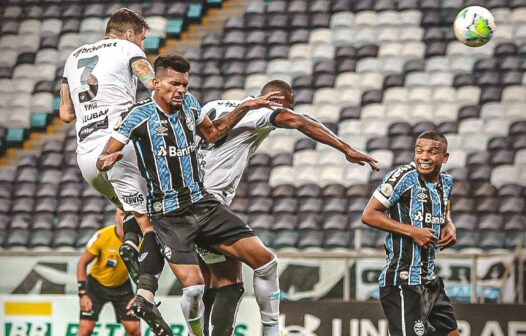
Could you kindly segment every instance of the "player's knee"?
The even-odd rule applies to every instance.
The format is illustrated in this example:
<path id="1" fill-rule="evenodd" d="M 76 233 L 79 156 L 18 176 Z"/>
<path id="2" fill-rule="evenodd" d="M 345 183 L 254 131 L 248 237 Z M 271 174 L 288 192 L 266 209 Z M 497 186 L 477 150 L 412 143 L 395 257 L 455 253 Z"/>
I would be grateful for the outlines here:
<path id="1" fill-rule="evenodd" d="M 182 289 L 184 295 L 190 298 L 200 300 L 204 293 L 205 287 L 204 285 L 192 285 L 194 286 L 189 286 Z"/>
<path id="2" fill-rule="evenodd" d="M 91 335 L 95 326 L 95 322 L 91 323 L 91 321 L 86 321 L 81 320 L 81 321 L 79 324 L 79 330 L 78 328 L 77 336 L 87 336 Z"/>
<path id="3" fill-rule="evenodd" d="M 269 261 L 269 262 L 258 268 L 254 270 L 254 274 L 256 277 L 265 278 L 271 277 L 277 275 L 278 259 L 275 255 L 274 258 Z"/>
<path id="4" fill-rule="evenodd" d="M 140 323 L 139 321 L 129 321 L 124 323 L 123 322 L 124 328 L 125 330 L 127 335 L 136 336 L 141 336 Z"/>

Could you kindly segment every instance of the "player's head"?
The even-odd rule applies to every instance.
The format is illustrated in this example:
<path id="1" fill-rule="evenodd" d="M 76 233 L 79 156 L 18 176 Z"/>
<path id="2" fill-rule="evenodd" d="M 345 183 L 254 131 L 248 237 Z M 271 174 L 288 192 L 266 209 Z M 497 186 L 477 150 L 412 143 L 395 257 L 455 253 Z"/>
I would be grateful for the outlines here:
<path id="1" fill-rule="evenodd" d="M 279 101 L 284 108 L 293 109 L 295 104 L 295 102 L 292 88 L 289 84 L 281 80 L 272 80 L 264 85 L 261 90 L 261 95 L 264 95 L 274 91 L 279 91 L 280 95 L 284 97 L 284 101 Z"/>
<path id="2" fill-rule="evenodd" d="M 142 16 L 136 12 L 127 8 L 120 8 L 111 14 L 106 26 L 106 36 L 109 37 L 127 40 L 137 45 L 142 49 L 146 33 L 149 28 L 148 24 Z"/>
<path id="3" fill-rule="evenodd" d="M 428 177 L 432 179 L 439 174 L 443 163 L 447 162 L 449 155 L 447 151 L 448 144 L 445 136 L 433 130 L 428 130 L 420 134 L 417 139 L 415 146 L 415 157 L 414 159 L 417 171 L 424 177 Z"/>
<path id="4" fill-rule="evenodd" d="M 117 208 L 114 216 L 114 220 L 116 225 L 116 233 L 118 237 L 122 239 L 124 237 L 123 226 L 123 222 L 125 214 L 126 213 L 122 210 Z"/>
<path id="5" fill-rule="evenodd" d="M 188 60 L 181 56 L 172 54 L 157 57 L 154 62 L 155 77 L 153 82 L 156 97 L 172 108 L 180 108 L 182 104 L 184 96 L 188 89 L 190 65 Z"/>

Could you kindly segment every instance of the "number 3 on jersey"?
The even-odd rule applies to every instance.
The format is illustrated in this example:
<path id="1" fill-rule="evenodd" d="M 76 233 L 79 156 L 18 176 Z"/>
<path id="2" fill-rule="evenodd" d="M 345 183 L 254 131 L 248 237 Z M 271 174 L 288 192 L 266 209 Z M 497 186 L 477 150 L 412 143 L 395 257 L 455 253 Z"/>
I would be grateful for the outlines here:
<path id="1" fill-rule="evenodd" d="M 80 103 L 88 102 L 93 99 L 97 95 L 98 87 L 98 81 L 96 77 L 92 73 L 95 67 L 99 60 L 99 58 L 96 54 L 95 56 L 89 58 L 79 59 L 77 69 L 84 68 L 80 80 L 82 86 L 88 85 L 88 90 L 84 91 L 78 93 Z"/>

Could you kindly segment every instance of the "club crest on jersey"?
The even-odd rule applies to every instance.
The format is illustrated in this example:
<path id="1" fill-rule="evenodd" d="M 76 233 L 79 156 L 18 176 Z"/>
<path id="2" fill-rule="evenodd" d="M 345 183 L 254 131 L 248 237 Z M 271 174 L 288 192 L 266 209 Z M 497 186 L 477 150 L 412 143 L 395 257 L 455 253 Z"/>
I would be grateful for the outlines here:
<path id="1" fill-rule="evenodd" d="M 195 123 L 193 118 L 191 117 L 187 117 L 186 119 L 185 117 L 186 124 L 189 130 L 193 131 L 195 126 Z"/>
<path id="2" fill-rule="evenodd" d="M 422 321 L 418 320 L 416 320 L 414 326 L 414 331 L 417 336 L 421 336 L 424 335 L 425 331 L 425 327 Z"/>

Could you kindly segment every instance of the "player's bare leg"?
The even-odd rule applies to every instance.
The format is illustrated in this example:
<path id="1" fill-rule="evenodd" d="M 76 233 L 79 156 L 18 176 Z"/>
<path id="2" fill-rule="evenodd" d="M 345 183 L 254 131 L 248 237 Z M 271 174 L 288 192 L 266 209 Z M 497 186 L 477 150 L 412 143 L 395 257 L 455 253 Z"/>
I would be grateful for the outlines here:
<path id="1" fill-rule="evenodd" d="M 139 321 L 121 321 L 122 324 L 126 332 L 126 335 L 129 336 L 141 336 L 140 323 Z"/>
<path id="2" fill-rule="evenodd" d="M 81 319 L 79 323 L 78 332 L 77 331 L 77 336 L 90 336 L 92 333 L 96 324 L 96 321 Z"/>
<path id="3" fill-rule="evenodd" d="M 265 246 L 258 237 L 252 236 L 235 241 L 237 242 L 220 244 L 213 246 L 220 252 L 237 259 L 249 265 L 254 271 L 254 277 L 253 284 L 257 302 L 259 306 L 263 325 L 263 336 L 279 336 L 279 306 L 280 294 L 277 267 L 278 262 L 276 255 L 267 248 Z"/>
<path id="4" fill-rule="evenodd" d="M 448 336 L 460 336 L 460 334 L 458 330 L 458 329 L 454 331 L 449 333 Z"/>

